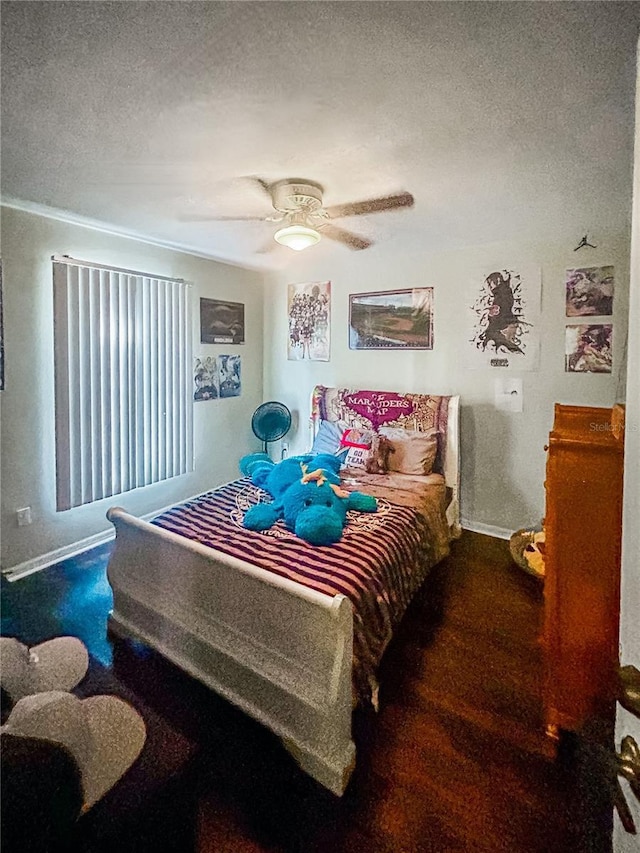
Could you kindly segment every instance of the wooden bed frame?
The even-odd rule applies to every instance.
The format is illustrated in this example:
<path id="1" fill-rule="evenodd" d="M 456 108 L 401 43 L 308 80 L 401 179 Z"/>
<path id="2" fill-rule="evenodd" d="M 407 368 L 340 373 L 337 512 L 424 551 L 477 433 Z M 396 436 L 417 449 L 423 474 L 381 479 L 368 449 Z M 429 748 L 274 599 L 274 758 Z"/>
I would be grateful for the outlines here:
<path id="1" fill-rule="evenodd" d="M 130 515 L 116 506 L 106 513 L 116 529 L 116 541 L 108 566 L 108 577 L 115 598 L 109 626 L 117 635 L 137 637 L 276 733 L 304 771 L 339 796 L 344 792 L 355 762 L 355 747 L 351 736 L 352 700 L 352 607 L 345 595 L 327 596 Z M 459 397 L 450 397 L 446 447 L 444 451 L 444 475 L 452 494 L 447 512 L 452 538 L 459 536 Z"/>

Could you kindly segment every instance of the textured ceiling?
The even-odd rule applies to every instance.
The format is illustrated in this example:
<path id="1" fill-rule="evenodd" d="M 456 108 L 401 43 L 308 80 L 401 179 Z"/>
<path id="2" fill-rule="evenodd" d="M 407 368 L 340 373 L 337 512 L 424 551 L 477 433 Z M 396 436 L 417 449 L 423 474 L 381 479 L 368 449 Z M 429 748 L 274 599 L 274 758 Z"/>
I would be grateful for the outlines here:
<path id="1" fill-rule="evenodd" d="M 287 177 L 308 178 L 323 184 L 328 206 L 408 190 L 416 197 L 412 209 L 342 219 L 335 223 L 376 242 L 370 251 L 422 251 L 514 239 L 545 240 L 628 228 L 632 150 L 634 63 L 640 16 L 640 3 L 469 2 L 2 2 L 2 198 L 51 206 L 134 233 L 235 262 L 267 266 L 285 263 L 290 249 L 263 252 L 277 226 L 267 222 L 184 222 L 189 215 L 268 215 L 272 208 L 253 175 L 270 182 Z M 349 253 L 349 248 L 325 239 L 311 251 Z"/>

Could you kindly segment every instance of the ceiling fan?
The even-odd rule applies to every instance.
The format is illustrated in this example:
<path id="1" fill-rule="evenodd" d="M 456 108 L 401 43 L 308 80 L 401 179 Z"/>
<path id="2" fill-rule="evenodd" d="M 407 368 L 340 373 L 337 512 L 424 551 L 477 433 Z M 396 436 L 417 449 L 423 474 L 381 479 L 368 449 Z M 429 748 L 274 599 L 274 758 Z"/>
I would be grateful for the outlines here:
<path id="1" fill-rule="evenodd" d="M 264 216 L 182 216 L 183 221 L 265 221 L 283 224 L 274 235 L 275 241 L 290 248 L 299 251 L 317 243 L 323 236 L 342 243 L 354 250 L 362 250 L 372 245 L 372 241 L 334 225 L 332 221 L 339 218 L 360 215 L 413 206 L 415 198 L 407 192 L 354 202 L 323 207 L 323 186 L 307 179 L 292 178 L 269 183 L 260 178 L 252 178 L 270 199 L 274 212 Z"/>

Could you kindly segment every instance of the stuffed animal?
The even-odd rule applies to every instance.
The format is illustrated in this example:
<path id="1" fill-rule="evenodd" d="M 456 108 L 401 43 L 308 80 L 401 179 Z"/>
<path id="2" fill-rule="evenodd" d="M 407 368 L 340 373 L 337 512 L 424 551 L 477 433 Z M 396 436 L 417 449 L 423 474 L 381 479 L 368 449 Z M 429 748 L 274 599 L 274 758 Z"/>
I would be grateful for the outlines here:
<path id="1" fill-rule="evenodd" d="M 249 476 L 254 484 L 268 492 L 275 499 L 270 503 L 260 503 L 250 508 L 245 515 L 243 523 L 245 528 L 256 531 L 268 530 L 277 520 L 283 518 L 287 528 L 312 545 L 328 545 L 337 542 L 341 537 L 345 524 L 347 511 L 375 512 L 377 508 L 377 499 L 359 492 L 349 492 L 341 488 L 338 473 L 341 463 L 340 459 L 329 454 L 293 456 L 275 464 L 264 452 L 244 456 L 240 461 L 240 470 L 245 476 Z"/>

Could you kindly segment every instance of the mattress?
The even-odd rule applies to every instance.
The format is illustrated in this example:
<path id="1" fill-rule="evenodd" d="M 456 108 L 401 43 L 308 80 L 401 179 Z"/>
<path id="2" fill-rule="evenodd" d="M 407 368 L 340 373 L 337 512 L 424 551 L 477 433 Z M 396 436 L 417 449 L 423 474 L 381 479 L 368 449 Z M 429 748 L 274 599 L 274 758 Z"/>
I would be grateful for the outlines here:
<path id="1" fill-rule="evenodd" d="M 346 489 L 357 489 L 378 498 L 378 511 L 370 514 L 349 512 L 342 540 L 329 546 L 310 545 L 285 528 L 281 520 L 268 531 L 258 532 L 246 530 L 241 524 L 248 507 L 271 498 L 245 477 L 176 506 L 156 517 L 151 523 L 331 596 L 343 593 L 351 602 L 354 620 L 353 655 L 353 686 L 355 702 L 377 704 L 376 670 L 385 649 L 413 596 L 426 577 L 430 568 L 449 552 L 449 531 L 445 515 L 447 492 L 442 476 L 418 477 L 397 474 L 370 475 L 346 471 L 343 480 Z"/>

